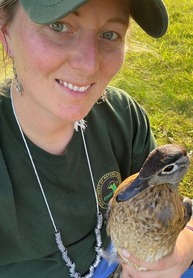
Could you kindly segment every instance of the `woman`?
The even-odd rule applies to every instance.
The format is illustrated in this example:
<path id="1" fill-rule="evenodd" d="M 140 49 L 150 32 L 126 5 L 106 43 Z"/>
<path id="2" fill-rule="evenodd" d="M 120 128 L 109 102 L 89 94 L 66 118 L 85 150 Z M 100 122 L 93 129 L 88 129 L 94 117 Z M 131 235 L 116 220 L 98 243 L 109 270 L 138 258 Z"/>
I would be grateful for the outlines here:
<path id="1" fill-rule="evenodd" d="M 2 278 L 42 277 L 98 277 L 105 278 L 113 272 L 117 265 L 109 265 L 100 255 L 99 248 L 110 248 L 103 219 L 110 199 L 114 190 L 125 177 L 138 171 L 150 151 L 155 145 L 147 117 L 143 110 L 135 101 L 122 91 L 107 86 L 112 77 L 119 71 L 125 56 L 125 38 L 129 25 L 130 14 L 150 36 L 161 37 L 167 30 L 167 13 L 161 0 L 143 1 L 109 0 L 71 1 L 5 0 L 0 2 L 1 28 L 1 40 L 8 57 L 12 60 L 14 77 L 2 90 L 0 114 L 0 133 L 1 161 L 0 224 L 1 230 L 0 247 L 0 274 Z M 170 258 L 148 266 L 151 270 L 142 274 L 125 265 L 123 265 L 122 277 L 148 278 L 179 277 L 187 269 L 193 258 L 193 233 L 187 229 L 181 233 L 174 253 Z M 137 260 L 123 251 L 129 260 Z"/>

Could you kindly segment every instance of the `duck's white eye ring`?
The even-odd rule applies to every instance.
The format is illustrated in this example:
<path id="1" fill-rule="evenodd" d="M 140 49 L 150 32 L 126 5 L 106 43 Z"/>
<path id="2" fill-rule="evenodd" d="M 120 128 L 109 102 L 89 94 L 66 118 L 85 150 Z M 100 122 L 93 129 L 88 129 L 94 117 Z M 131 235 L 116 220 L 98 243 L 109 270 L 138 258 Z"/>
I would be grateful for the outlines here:
<path id="1" fill-rule="evenodd" d="M 178 168 L 178 166 L 176 164 L 172 163 L 166 166 L 162 169 L 162 174 L 170 174 L 175 172 Z"/>

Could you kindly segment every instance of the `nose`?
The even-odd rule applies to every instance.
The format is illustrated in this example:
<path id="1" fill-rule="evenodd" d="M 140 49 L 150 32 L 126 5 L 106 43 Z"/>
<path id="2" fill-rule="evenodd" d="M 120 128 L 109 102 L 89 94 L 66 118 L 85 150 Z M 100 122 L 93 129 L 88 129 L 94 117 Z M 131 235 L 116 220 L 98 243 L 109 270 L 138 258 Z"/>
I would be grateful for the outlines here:
<path id="1" fill-rule="evenodd" d="M 99 47 L 96 36 L 92 34 L 86 34 L 86 35 L 79 37 L 73 47 L 74 51 L 72 51 L 71 60 L 70 62 L 73 69 L 78 70 L 84 73 L 92 74 L 98 71 L 99 67 Z"/>

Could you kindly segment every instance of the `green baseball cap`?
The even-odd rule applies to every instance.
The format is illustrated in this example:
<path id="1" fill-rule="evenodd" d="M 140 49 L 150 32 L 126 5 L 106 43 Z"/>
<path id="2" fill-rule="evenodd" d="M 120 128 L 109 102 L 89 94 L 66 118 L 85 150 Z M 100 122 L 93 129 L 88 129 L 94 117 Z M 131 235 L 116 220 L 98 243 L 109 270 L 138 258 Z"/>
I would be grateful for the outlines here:
<path id="1" fill-rule="evenodd" d="M 149 35 L 153 37 L 158 38 L 162 36 L 166 33 L 168 25 L 168 14 L 165 6 L 162 0 L 128 0 L 128 5 L 131 5 L 131 15 L 138 25 Z M 90 0 L 19 0 L 24 9 L 32 20 L 40 24 L 48 24 L 56 21 L 64 17 L 70 13 L 76 10 Z"/>

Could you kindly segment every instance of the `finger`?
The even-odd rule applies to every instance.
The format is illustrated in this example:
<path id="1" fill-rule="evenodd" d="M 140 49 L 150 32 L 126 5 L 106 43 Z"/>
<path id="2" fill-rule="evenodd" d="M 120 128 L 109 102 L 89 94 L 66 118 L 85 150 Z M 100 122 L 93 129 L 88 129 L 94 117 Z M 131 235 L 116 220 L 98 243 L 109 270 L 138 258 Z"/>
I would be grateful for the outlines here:
<path id="1" fill-rule="evenodd" d="M 158 271 L 163 270 L 163 269 L 172 267 L 175 264 L 170 262 L 172 261 L 168 259 L 170 258 L 169 257 L 165 257 L 160 260 L 159 260 L 156 262 L 147 262 L 137 258 L 130 254 L 127 250 L 123 249 L 122 248 L 122 253 L 121 255 L 128 261 L 135 264 L 143 267 L 147 269 L 148 270 L 154 270 Z"/>
<path id="2" fill-rule="evenodd" d="M 174 270 L 155 271 L 152 270 L 148 271 L 138 271 L 132 268 L 125 264 L 126 265 L 122 265 L 122 277 L 120 278 L 126 278 L 130 277 L 137 278 L 164 278 L 169 277 L 176 278 L 178 277 L 179 278 L 179 274 L 178 276 L 176 276 L 176 272 L 172 271 Z"/>
<path id="3" fill-rule="evenodd" d="M 147 271 L 148 272 L 144 271 L 137 271 L 129 266 L 125 264 L 123 265 L 122 266 L 122 277 L 120 278 L 126 278 L 130 277 L 137 278 L 149 278 L 152 276 L 149 276 L 149 272 Z M 145 274 L 146 276 L 143 275 Z"/>

